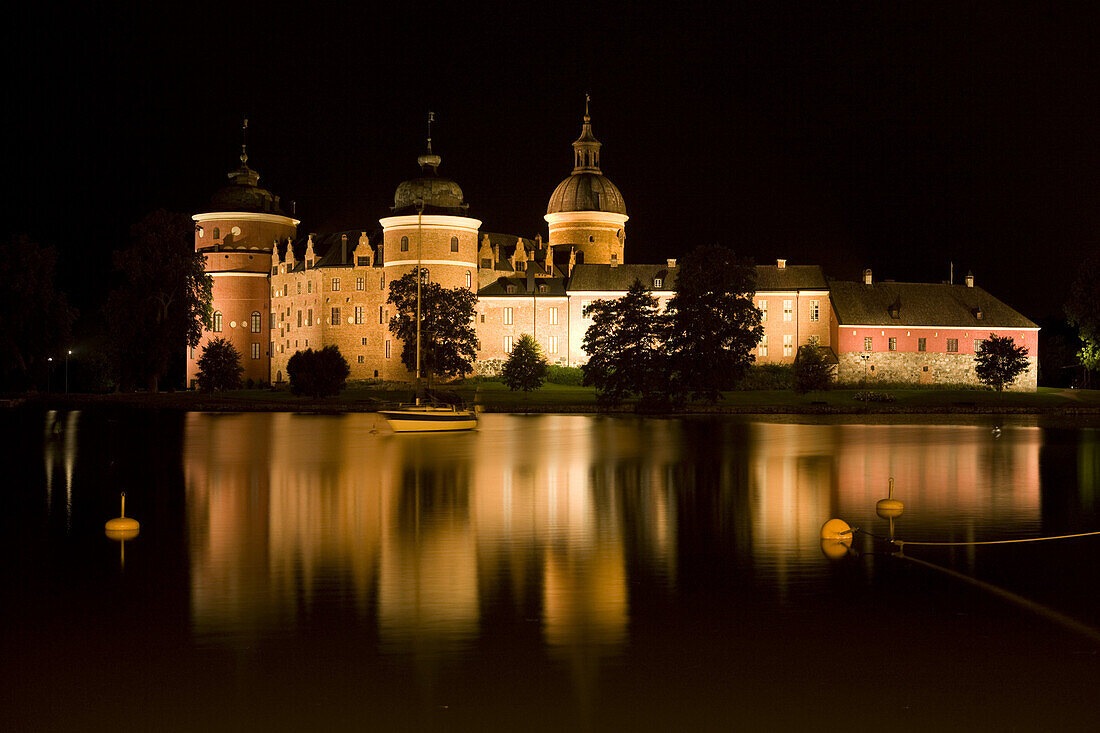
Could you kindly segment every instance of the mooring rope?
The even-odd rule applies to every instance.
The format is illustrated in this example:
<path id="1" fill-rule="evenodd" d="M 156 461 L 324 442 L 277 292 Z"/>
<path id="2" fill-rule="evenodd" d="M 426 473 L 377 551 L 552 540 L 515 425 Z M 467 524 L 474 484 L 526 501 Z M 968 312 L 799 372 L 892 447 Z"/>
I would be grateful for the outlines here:
<path id="1" fill-rule="evenodd" d="M 859 528 L 853 528 L 851 533 L 861 532 L 877 539 L 893 543 L 902 549 L 905 545 L 918 546 L 972 546 L 1038 542 L 1100 535 L 1099 531 L 1043 537 L 1011 539 L 1005 540 L 974 541 L 962 542 L 943 542 L 909 541 L 878 535 Z"/>

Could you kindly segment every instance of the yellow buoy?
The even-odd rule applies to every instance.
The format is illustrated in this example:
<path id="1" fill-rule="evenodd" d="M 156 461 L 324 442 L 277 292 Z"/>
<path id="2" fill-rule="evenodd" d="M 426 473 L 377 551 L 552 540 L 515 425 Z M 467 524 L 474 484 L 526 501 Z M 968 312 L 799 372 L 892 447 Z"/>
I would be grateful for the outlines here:
<path id="1" fill-rule="evenodd" d="M 849 524 L 843 520 L 838 518 L 834 518 L 827 521 L 822 527 L 820 531 L 820 539 L 825 540 L 851 540 L 853 531 Z"/>
<path id="2" fill-rule="evenodd" d="M 892 519 L 901 516 L 904 510 L 904 506 L 901 501 L 892 498 L 894 479 L 890 477 L 889 482 L 889 489 L 888 498 L 879 500 L 876 504 L 876 513 L 882 518 Z"/>
<path id="3" fill-rule="evenodd" d="M 125 492 L 121 493 L 121 516 L 110 520 L 106 522 L 105 529 L 110 537 L 117 539 L 130 539 L 137 536 L 140 526 L 139 522 L 132 518 L 125 517 Z"/>

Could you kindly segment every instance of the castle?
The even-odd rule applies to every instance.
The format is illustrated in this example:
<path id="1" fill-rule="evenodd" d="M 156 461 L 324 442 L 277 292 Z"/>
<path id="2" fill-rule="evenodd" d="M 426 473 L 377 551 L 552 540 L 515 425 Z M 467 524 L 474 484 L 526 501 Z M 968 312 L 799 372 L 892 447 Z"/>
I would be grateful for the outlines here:
<path id="1" fill-rule="evenodd" d="M 279 383 L 287 380 L 287 362 L 296 351 L 335 344 L 350 364 L 350 379 L 412 380 L 400 357 L 402 346 L 389 331 L 388 283 L 414 270 L 419 259 L 429 278 L 446 288 L 463 287 L 477 292 L 478 372 L 496 372 L 522 333 L 533 335 L 551 364 L 576 366 L 587 361 L 581 343 L 590 322 L 581 312 L 593 300 L 621 297 L 637 279 L 650 288 L 662 306 L 673 296 L 678 269 L 675 258 L 660 264 L 632 264 L 626 259 L 626 204 L 620 191 L 601 171 L 600 150 L 586 106 L 580 137 L 573 142 L 573 170 L 550 194 L 546 216 L 548 239 L 482 232 L 482 221 L 471 217 L 460 185 L 438 174 L 442 158 L 428 147 L 418 159 L 420 175 L 397 185 L 391 215 L 380 219 L 381 237 L 372 241 L 364 230 L 298 237 L 299 220 L 285 214 L 279 197 L 262 188 L 243 147 L 239 167 L 229 174 L 230 184 L 212 196 L 209 212 L 196 214 L 195 249 L 204 255 L 213 284 L 213 324 L 187 358 L 187 384 L 194 386 L 202 347 L 215 337 L 227 338 L 241 354 L 245 380 Z M 837 367 L 838 380 L 931 383 L 976 383 L 973 354 L 990 333 L 1010 337 L 1028 349 L 1029 369 L 1012 387 L 1018 390 L 1036 390 L 1038 326 L 976 285 L 969 274 L 964 284 L 875 282 L 867 269 L 861 283 L 832 280 L 817 265 L 791 265 L 779 258 L 774 264 L 758 266 L 755 305 L 762 311 L 764 334 L 755 352 L 757 363 L 792 363 L 799 345 L 816 344 Z"/>

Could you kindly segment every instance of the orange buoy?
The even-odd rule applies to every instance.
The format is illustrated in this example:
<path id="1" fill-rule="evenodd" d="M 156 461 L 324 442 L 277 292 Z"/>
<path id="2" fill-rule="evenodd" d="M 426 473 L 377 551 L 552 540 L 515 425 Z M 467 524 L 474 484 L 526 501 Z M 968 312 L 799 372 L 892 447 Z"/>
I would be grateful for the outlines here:
<path id="1" fill-rule="evenodd" d="M 125 516 L 125 492 L 121 493 L 121 516 L 107 521 L 105 525 L 105 529 L 109 537 L 120 540 L 131 539 L 137 536 L 140 526 L 137 520 Z"/>
<path id="2" fill-rule="evenodd" d="M 894 479 L 890 477 L 889 482 L 889 487 L 888 498 L 879 500 L 876 504 L 876 512 L 881 518 L 893 519 L 902 515 L 905 507 L 901 501 L 892 498 Z"/>

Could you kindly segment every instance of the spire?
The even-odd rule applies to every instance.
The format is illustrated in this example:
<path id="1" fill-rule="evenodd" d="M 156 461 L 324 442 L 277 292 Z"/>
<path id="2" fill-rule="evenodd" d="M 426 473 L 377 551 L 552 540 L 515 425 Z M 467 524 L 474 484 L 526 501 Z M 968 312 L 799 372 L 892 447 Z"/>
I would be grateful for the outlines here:
<path id="1" fill-rule="evenodd" d="M 429 111 L 427 125 L 427 148 L 426 153 L 418 157 L 418 163 L 424 172 L 436 175 L 438 167 L 441 163 L 441 157 L 433 153 L 432 148 L 431 126 L 434 121 L 434 112 Z"/>
<path id="2" fill-rule="evenodd" d="M 248 158 L 247 153 L 247 133 L 248 121 L 246 116 L 242 123 L 242 143 L 240 160 L 243 166 L 247 167 L 247 162 Z"/>
<path id="3" fill-rule="evenodd" d="M 237 169 L 229 173 L 228 177 L 235 185 L 258 186 L 259 174 L 248 167 L 247 162 L 248 158 L 247 151 L 247 136 L 248 119 L 244 118 L 241 125 L 242 137 L 241 153 L 239 157 L 240 165 Z"/>
<path id="4" fill-rule="evenodd" d="M 573 144 L 575 165 L 573 174 L 586 173 L 602 173 L 599 166 L 599 152 L 602 145 L 593 135 L 591 127 L 591 118 L 589 112 L 590 95 L 586 93 L 585 107 L 581 135 Z"/>

